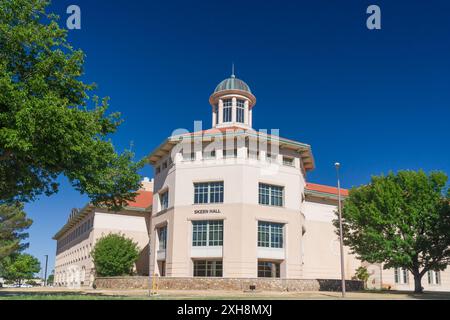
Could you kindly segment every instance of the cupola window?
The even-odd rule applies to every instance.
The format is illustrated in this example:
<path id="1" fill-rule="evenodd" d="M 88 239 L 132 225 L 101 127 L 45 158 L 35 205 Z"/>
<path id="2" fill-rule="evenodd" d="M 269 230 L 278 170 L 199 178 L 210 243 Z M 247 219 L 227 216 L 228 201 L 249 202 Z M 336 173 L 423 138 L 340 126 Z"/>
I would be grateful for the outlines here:
<path id="1" fill-rule="evenodd" d="M 232 120 L 232 100 L 230 99 L 226 99 L 228 100 L 224 100 L 223 105 L 223 122 L 231 122 Z"/>
<path id="2" fill-rule="evenodd" d="M 245 105 L 245 101 L 243 100 L 237 100 L 237 115 L 236 113 L 237 118 L 237 122 L 242 123 L 244 123 L 244 119 Z"/>

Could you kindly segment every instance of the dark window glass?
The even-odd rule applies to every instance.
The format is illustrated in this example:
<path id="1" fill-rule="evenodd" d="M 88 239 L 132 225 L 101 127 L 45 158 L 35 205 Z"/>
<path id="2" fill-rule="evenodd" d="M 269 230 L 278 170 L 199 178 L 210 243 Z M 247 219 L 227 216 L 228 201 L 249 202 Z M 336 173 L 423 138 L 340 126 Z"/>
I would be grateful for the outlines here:
<path id="1" fill-rule="evenodd" d="M 269 278 L 279 278 L 280 276 L 280 263 L 276 262 L 266 261 L 258 261 L 258 277 Z"/>
<path id="2" fill-rule="evenodd" d="M 222 277 L 223 273 L 223 265 L 222 260 L 195 260 L 194 263 L 194 271 L 193 273 L 194 277 Z"/>
<path id="3" fill-rule="evenodd" d="M 232 100 L 230 99 L 228 99 L 223 101 L 223 122 L 231 122 L 232 120 Z"/>
<path id="4" fill-rule="evenodd" d="M 167 227 L 163 227 L 158 229 L 159 246 L 159 250 L 166 250 L 167 238 Z"/>

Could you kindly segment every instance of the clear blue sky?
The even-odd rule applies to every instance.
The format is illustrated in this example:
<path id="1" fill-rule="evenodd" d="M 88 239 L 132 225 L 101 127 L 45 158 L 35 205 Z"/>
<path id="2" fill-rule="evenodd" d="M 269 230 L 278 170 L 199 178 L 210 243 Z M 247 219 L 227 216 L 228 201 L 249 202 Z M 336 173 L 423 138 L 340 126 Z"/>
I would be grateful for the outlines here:
<path id="1" fill-rule="evenodd" d="M 405 169 L 443 170 L 450 174 L 450 40 L 450 1 L 358 1 L 354 0 L 328 1 L 323 0 L 309 1 L 155 1 L 57 0 L 50 9 L 61 16 L 61 24 L 65 25 L 67 5 L 78 4 L 82 12 L 82 29 L 69 32 L 69 41 L 86 52 L 85 80 L 99 84 L 97 95 L 111 97 L 110 110 L 121 112 L 125 121 L 113 139 L 119 151 L 133 143 L 137 157 L 141 158 L 149 153 L 177 128 L 193 129 L 193 120 L 203 120 L 209 127 L 211 119 L 208 98 L 218 83 L 230 75 L 231 63 L 235 63 L 237 76 L 248 83 L 258 100 L 254 113 L 254 128 L 279 128 L 282 136 L 312 145 L 317 167 L 308 177 L 308 181 L 326 184 L 335 184 L 334 161 L 342 162 L 342 185 L 349 187 L 369 182 L 370 175 Z M 60 194 L 28 204 L 25 209 L 34 220 L 30 233 L 30 252 L 42 260 L 45 253 L 50 256 L 49 272 L 54 266 L 55 243 L 51 238 L 66 221 L 71 208 L 83 206 L 88 200 L 70 188 L 63 178 Z M 382 11 L 382 31 L 369 31 L 366 27 L 366 8 L 371 4 L 378 4 Z M 143 176 L 153 176 L 152 170 L 148 167 L 142 171 Z"/>

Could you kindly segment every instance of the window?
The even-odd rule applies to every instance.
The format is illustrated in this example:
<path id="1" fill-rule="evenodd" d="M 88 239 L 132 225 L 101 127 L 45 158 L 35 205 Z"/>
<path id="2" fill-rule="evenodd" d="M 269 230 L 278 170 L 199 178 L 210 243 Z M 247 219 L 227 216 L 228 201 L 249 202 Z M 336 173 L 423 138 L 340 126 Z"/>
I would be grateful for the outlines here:
<path id="1" fill-rule="evenodd" d="M 169 195 L 168 191 L 164 191 L 166 192 L 160 194 L 160 200 L 161 210 L 164 210 L 168 208 L 168 199 L 169 201 L 168 197 Z"/>
<path id="2" fill-rule="evenodd" d="M 194 183 L 194 204 L 219 203 L 223 203 L 224 193 L 224 182 L 208 182 L 206 183 Z"/>
<path id="3" fill-rule="evenodd" d="M 288 166 L 292 166 L 290 167 L 294 166 L 294 159 L 289 157 L 283 157 L 283 165 Z"/>
<path id="4" fill-rule="evenodd" d="M 194 277 L 222 277 L 223 273 L 223 265 L 222 260 L 194 260 L 194 271 L 193 273 Z"/>
<path id="5" fill-rule="evenodd" d="M 394 273 L 395 283 L 400 284 L 408 284 L 409 282 L 409 275 L 408 270 L 401 268 L 396 268 L 394 271 Z"/>
<path id="6" fill-rule="evenodd" d="M 439 285 L 441 282 L 440 275 L 440 271 L 428 271 L 428 284 L 433 285 Z"/>
<path id="7" fill-rule="evenodd" d="M 215 106 L 214 104 L 213 111 L 215 114 L 215 123 L 212 124 L 214 125 L 218 124 L 218 105 L 216 104 Z"/>
<path id="8" fill-rule="evenodd" d="M 223 246 L 223 220 L 218 220 L 216 221 L 193 221 L 193 240 L 192 244 L 194 247 L 215 246 Z"/>
<path id="9" fill-rule="evenodd" d="M 223 101 L 223 122 L 231 122 L 232 120 L 232 100 L 230 99 L 228 99 Z"/>
<path id="10" fill-rule="evenodd" d="M 185 153 L 183 151 L 183 160 L 186 161 L 194 161 L 195 159 L 195 152 Z"/>
<path id="11" fill-rule="evenodd" d="M 227 158 L 237 158 L 238 151 L 237 148 L 233 148 L 235 149 L 228 149 L 224 150 L 224 157 Z"/>
<path id="12" fill-rule="evenodd" d="M 167 169 L 168 165 L 167 161 L 165 161 L 162 166 L 163 171 L 165 169 Z"/>
<path id="13" fill-rule="evenodd" d="M 267 222 L 259 221 L 258 224 L 258 247 L 279 248 L 283 248 L 283 224 Z"/>
<path id="14" fill-rule="evenodd" d="M 216 152 L 217 151 L 213 150 L 209 152 L 204 152 L 203 154 L 203 158 L 206 159 L 215 159 L 216 157 Z"/>
<path id="15" fill-rule="evenodd" d="M 159 250 L 166 250 L 167 240 L 167 227 L 163 227 L 158 229 L 159 248 Z"/>
<path id="16" fill-rule="evenodd" d="M 160 174 L 161 170 L 162 169 L 158 166 L 156 169 L 156 173 L 157 175 Z"/>
<path id="17" fill-rule="evenodd" d="M 160 274 L 161 277 L 165 277 L 166 269 L 166 262 L 164 261 L 160 261 L 158 262 Z"/>
<path id="18" fill-rule="evenodd" d="M 259 204 L 265 205 L 278 206 L 283 206 L 283 187 L 271 185 L 260 183 L 259 186 Z"/>
<path id="19" fill-rule="evenodd" d="M 279 278 L 280 276 L 280 263 L 276 262 L 264 261 L 258 261 L 258 277 L 269 278 Z"/>
<path id="20" fill-rule="evenodd" d="M 236 121 L 242 123 L 244 123 L 245 101 L 243 100 L 237 100 L 237 112 L 236 117 L 237 117 Z"/>

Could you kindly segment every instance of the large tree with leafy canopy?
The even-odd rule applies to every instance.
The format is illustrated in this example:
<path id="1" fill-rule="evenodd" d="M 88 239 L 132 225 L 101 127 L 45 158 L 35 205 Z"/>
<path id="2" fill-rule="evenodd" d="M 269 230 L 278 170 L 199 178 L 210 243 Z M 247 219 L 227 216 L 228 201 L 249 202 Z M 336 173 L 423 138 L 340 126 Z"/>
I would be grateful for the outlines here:
<path id="1" fill-rule="evenodd" d="M 390 173 L 385 176 L 374 176 L 369 184 L 351 190 L 343 206 L 343 220 L 344 244 L 350 247 L 360 259 L 372 263 L 383 263 L 384 269 L 393 268 L 405 268 L 413 274 L 415 285 L 415 292 L 420 294 L 423 290 L 421 283 L 422 277 L 430 270 L 438 271 L 446 268 L 450 262 L 450 192 L 447 186 L 447 175 L 442 172 L 433 172 L 428 175 L 422 171 L 401 171 L 396 174 Z M 333 222 L 338 229 L 339 224 L 337 219 Z"/>
<path id="2" fill-rule="evenodd" d="M 4 279 L 10 282 L 20 285 L 22 284 L 24 280 L 28 280 L 33 279 L 35 274 L 39 272 L 41 268 L 40 263 L 38 259 L 29 254 L 19 254 L 12 257 L 6 258 L 3 263 L 3 267 L 1 275 Z"/>
<path id="3" fill-rule="evenodd" d="M 46 0 L 0 0 L 0 203 L 34 200 L 40 194 L 51 195 L 58 191 L 57 177 L 64 174 L 73 186 L 82 193 L 88 194 L 93 204 L 103 204 L 116 211 L 137 195 L 132 191 L 138 189 L 140 177 L 136 172 L 144 165 L 143 161 L 134 162 L 132 152 L 117 153 L 110 139 L 110 135 L 115 132 L 121 121 L 118 113 L 107 114 L 108 99 L 99 99 L 91 93 L 95 86 L 82 81 L 84 58 L 83 51 L 73 49 L 67 40 L 67 31 L 58 26 L 58 17 L 45 11 L 50 2 Z"/>

